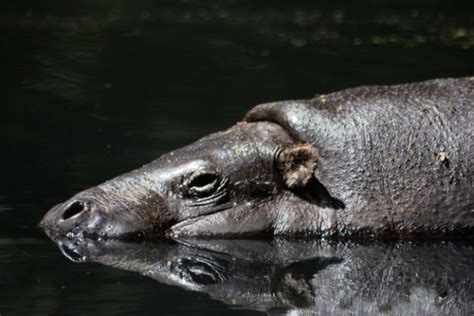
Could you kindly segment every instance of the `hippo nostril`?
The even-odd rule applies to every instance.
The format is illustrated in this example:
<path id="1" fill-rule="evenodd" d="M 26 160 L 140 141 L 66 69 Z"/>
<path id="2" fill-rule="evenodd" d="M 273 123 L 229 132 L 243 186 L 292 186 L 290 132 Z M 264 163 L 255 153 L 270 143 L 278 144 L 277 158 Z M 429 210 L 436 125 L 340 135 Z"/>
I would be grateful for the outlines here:
<path id="1" fill-rule="evenodd" d="M 74 216 L 80 213 L 84 210 L 85 207 L 83 202 L 79 201 L 74 201 L 74 202 L 67 206 L 64 211 L 62 217 L 65 220 Z"/>

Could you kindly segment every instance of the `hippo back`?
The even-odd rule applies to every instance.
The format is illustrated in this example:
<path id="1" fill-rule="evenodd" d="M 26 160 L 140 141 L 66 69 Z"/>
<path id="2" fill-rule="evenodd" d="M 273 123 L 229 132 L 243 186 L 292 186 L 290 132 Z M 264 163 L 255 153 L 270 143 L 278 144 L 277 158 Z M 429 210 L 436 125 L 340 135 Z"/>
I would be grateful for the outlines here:
<path id="1" fill-rule="evenodd" d="M 474 158 L 474 77 L 457 79 L 442 79 L 410 84 L 387 86 L 366 86 L 320 96 L 314 99 L 268 103 L 254 107 L 245 117 L 246 121 L 270 121 L 282 125 L 295 141 L 314 144 L 319 153 L 320 159 L 315 175 L 332 196 L 343 201 L 345 207 L 336 211 L 338 234 L 371 233 L 408 237 L 414 235 L 444 236 L 452 234 L 473 234 L 474 226 L 473 166 Z"/>

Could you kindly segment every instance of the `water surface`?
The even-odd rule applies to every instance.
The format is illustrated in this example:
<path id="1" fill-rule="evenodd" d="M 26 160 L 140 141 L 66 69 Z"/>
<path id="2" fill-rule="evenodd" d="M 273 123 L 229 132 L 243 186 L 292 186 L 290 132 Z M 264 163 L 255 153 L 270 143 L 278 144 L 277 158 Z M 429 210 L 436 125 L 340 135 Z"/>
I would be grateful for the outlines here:
<path id="1" fill-rule="evenodd" d="M 358 3 L 305 1 L 185 1 L 96 1 L 80 0 L 72 2 L 45 0 L 41 1 L 10 1 L 0 6 L 1 72 L 0 114 L 2 179 L 0 186 L 0 315 L 85 314 L 179 314 L 240 313 L 221 300 L 213 299 L 205 294 L 162 284 L 134 273 L 90 263 L 76 265 L 69 262 L 35 226 L 47 209 L 76 192 L 141 165 L 170 150 L 179 147 L 213 131 L 228 127 L 240 119 L 251 106 L 262 102 L 313 97 L 318 94 L 364 84 L 385 84 L 416 81 L 438 77 L 474 75 L 474 4 L 451 1 L 366 1 Z M 449 251 L 467 253 L 465 248 L 457 249 L 449 244 L 443 255 L 449 256 Z"/>

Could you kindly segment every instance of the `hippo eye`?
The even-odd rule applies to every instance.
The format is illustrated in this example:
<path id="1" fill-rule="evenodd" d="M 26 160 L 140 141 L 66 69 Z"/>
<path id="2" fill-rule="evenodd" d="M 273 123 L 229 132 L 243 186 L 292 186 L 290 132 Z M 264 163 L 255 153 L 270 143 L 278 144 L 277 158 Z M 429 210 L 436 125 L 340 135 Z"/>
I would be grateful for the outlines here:
<path id="1" fill-rule="evenodd" d="M 206 196 L 211 194 L 218 188 L 219 184 L 219 177 L 216 173 L 200 172 L 192 175 L 188 182 L 188 189 L 191 194 L 201 197 Z"/>

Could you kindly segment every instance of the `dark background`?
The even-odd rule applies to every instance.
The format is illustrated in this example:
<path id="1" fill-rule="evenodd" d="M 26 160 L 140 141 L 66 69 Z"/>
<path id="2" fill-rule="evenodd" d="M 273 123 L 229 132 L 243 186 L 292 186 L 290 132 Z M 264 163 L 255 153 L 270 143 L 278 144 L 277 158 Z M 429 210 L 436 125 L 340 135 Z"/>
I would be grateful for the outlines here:
<path id="1" fill-rule="evenodd" d="M 149 162 L 161 154 L 235 123 L 254 105 L 264 102 L 288 99 L 310 98 L 316 95 L 358 85 L 411 82 L 438 77 L 474 76 L 474 2 L 421 0 L 401 1 L 168 1 L 134 0 L 111 1 L 101 0 L 31 0 L 3 2 L 0 6 L 0 161 L 1 165 L 0 198 L 0 315 L 120 313 L 213 313 L 230 312 L 226 307 L 204 296 L 161 285 L 133 274 L 91 264 L 75 265 L 66 261 L 36 227 L 43 214 L 52 206 L 76 192 Z"/>

